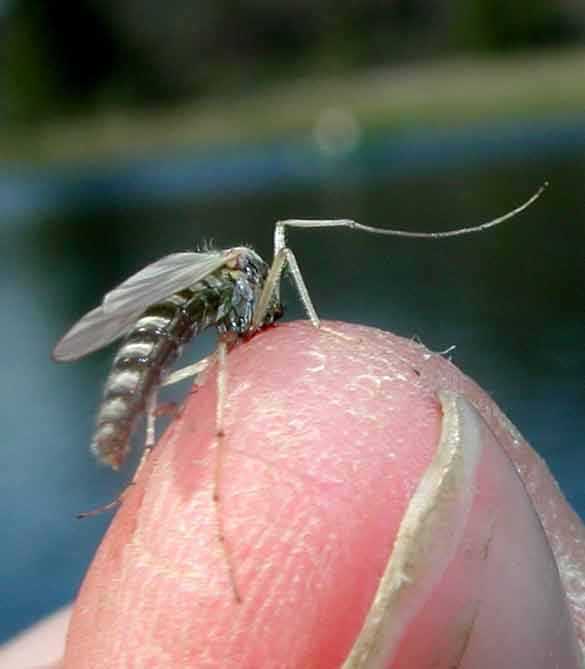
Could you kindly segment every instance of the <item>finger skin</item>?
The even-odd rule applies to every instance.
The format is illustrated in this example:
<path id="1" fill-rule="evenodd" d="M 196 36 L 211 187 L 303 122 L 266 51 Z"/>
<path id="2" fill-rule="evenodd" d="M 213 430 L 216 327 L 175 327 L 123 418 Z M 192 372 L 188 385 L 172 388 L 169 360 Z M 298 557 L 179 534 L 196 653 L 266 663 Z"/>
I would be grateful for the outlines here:
<path id="1" fill-rule="evenodd" d="M 538 508 L 538 492 L 550 484 L 536 456 L 528 454 L 509 424 L 478 388 L 440 356 L 430 355 L 422 346 L 375 330 L 335 323 L 328 325 L 351 338 L 346 340 L 299 322 L 267 330 L 235 349 L 229 356 L 228 398 L 225 416 L 225 464 L 221 483 L 223 520 L 242 603 L 235 602 L 218 536 L 216 508 L 212 501 L 214 462 L 215 379 L 213 370 L 203 386 L 187 398 L 185 409 L 164 435 L 112 523 L 81 588 L 71 623 L 64 667 L 158 667 L 320 669 L 340 667 L 350 651 L 371 604 L 409 500 L 435 452 L 441 429 L 441 411 L 435 390 L 447 387 L 469 395 L 482 412 L 500 443 L 517 457 L 530 482 L 538 468 L 538 483 L 532 491 Z M 584 535 L 574 516 L 564 510 L 558 521 L 569 539 L 561 542 L 549 527 L 551 541 L 581 574 L 575 543 Z M 560 510 L 563 498 L 555 490 L 554 500 Z"/>

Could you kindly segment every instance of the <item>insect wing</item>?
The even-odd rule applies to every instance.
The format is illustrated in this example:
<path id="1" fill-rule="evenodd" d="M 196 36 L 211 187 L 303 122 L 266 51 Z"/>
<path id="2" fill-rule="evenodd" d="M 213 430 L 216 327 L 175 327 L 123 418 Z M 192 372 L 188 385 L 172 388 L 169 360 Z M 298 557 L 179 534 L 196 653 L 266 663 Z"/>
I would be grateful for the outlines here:
<path id="1" fill-rule="evenodd" d="M 68 361 L 75 360 L 112 342 L 127 332 L 140 315 L 141 311 L 135 311 L 123 314 L 106 314 L 101 305 L 88 313 L 74 325 L 68 333 L 59 341 L 53 352 L 53 358 L 57 361 Z"/>
<path id="2" fill-rule="evenodd" d="M 149 306 L 203 279 L 224 265 L 228 257 L 228 252 L 196 253 L 187 252 L 168 255 L 142 269 L 104 296 L 102 307 L 105 314 L 123 314 L 136 311 L 140 313 Z"/>
<path id="3" fill-rule="evenodd" d="M 128 331 L 147 307 L 201 280 L 224 265 L 232 253 L 232 251 L 208 253 L 179 253 L 166 256 L 139 271 L 106 295 L 101 305 L 89 312 L 73 326 L 69 332 L 59 341 L 53 352 L 53 358 L 58 361 L 69 361 L 77 359 L 107 345 L 123 335 Z"/>

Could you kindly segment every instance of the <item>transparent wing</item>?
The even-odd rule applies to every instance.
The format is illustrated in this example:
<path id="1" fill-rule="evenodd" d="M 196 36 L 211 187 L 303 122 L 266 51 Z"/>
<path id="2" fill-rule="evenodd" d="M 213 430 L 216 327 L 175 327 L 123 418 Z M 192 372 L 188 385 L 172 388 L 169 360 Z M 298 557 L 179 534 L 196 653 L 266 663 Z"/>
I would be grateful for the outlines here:
<path id="1" fill-rule="evenodd" d="M 230 252 L 221 252 L 196 253 L 190 252 L 171 254 L 147 266 L 129 278 L 105 296 L 102 304 L 104 313 L 113 315 L 137 310 L 140 312 L 150 305 L 164 298 L 201 280 L 224 265 Z"/>
<path id="2" fill-rule="evenodd" d="M 108 315 L 104 313 L 103 306 L 101 305 L 88 313 L 74 325 L 58 343 L 53 352 L 53 358 L 57 361 L 68 361 L 75 360 L 112 342 L 127 332 L 137 320 L 142 310 L 120 314 Z"/>
<path id="3" fill-rule="evenodd" d="M 179 253 L 166 256 L 139 271 L 106 295 L 101 305 L 88 313 L 77 322 L 58 343 L 53 352 L 53 358 L 58 361 L 72 361 L 107 345 L 123 335 L 128 331 L 147 307 L 201 280 L 223 266 L 233 251 L 203 253 Z"/>

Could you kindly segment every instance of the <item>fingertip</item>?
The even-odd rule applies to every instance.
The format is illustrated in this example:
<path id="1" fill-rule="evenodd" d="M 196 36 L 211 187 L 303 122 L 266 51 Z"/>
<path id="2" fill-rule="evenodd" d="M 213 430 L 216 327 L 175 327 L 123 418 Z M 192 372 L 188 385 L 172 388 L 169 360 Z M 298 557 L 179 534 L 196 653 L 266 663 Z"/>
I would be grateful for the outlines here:
<path id="1" fill-rule="evenodd" d="M 66 666 L 75 667 L 81 658 L 114 658 L 119 665 L 133 656 L 156 653 L 166 658 L 163 666 L 234 667 L 283 666 L 340 667 L 359 631 L 386 562 L 408 498 L 435 448 L 440 428 L 440 408 L 432 391 L 421 386 L 407 359 L 389 354 L 388 344 L 373 331 L 338 326 L 347 334 L 342 339 L 301 324 L 267 330 L 230 354 L 228 400 L 225 412 L 225 459 L 221 485 L 221 515 L 241 602 L 237 604 L 218 537 L 217 505 L 213 503 L 213 475 L 217 446 L 214 430 L 216 396 L 213 371 L 160 442 L 114 520 L 80 591 L 70 637 Z"/>
<path id="2" fill-rule="evenodd" d="M 552 666 L 580 669 L 581 656 L 565 593 L 549 544 L 528 495 L 509 458 L 481 416 L 463 395 L 441 392 L 444 413 L 443 430 L 438 449 L 409 503 L 393 548 L 393 552 L 364 627 L 344 668 L 391 666 L 396 669 L 429 666 L 445 669 L 457 666 L 479 669 L 508 666 L 518 669 L 547 669 Z"/>
<path id="3" fill-rule="evenodd" d="M 138 660 L 161 667 L 214 667 L 246 669 L 267 666 L 315 668 L 340 667 L 347 658 L 375 598 L 410 500 L 435 456 L 444 419 L 437 391 L 444 387 L 466 396 L 495 419 L 489 423 L 500 453 L 507 430 L 499 428 L 497 413 L 473 384 L 442 359 L 417 344 L 375 330 L 335 323 L 327 326 L 343 336 L 317 331 L 308 324 L 296 323 L 264 331 L 230 353 L 228 398 L 225 410 L 225 454 L 219 499 L 213 496 L 218 443 L 215 431 L 216 399 L 214 371 L 188 401 L 155 450 L 113 522 L 80 592 L 71 629 L 66 667 L 123 665 Z M 445 591 L 445 603 L 472 612 L 480 579 L 470 579 L 470 591 L 452 584 Z M 472 527 L 485 529 L 491 502 L 479 504 Z M 403 636 L 413 630 L 412 642 L 420 649 L 421 637 L 409 626 Z M 224 533 L 230 560 L 218 539 Z M 498 501 L 503 517 L 509 511 Z"/>

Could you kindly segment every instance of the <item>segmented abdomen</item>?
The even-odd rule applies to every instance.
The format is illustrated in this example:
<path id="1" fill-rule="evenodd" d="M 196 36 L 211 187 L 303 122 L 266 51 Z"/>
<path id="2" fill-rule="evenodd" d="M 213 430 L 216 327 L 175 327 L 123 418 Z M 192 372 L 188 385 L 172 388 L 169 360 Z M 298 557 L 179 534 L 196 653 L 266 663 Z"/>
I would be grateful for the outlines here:
<path id="1" fill-rule="evenodd" d="M 220 284 L 210 288 L 207 281 L 190 289 L 182 291 L 148 308 L 129 332 L 115 358 L 104 388 L 103 400 L 97 418 L 97 426 L 90 448 L 99 460 L 115 469 L 123 462 L 129 449 L 130 436 L 137 418 L 144 411 L 148 397 L 160 383 L 165 372 L 181 353 L 182 346 L 197 333 L 217 321 L 222 302 L 229 298 L 230 285 Z"/>

